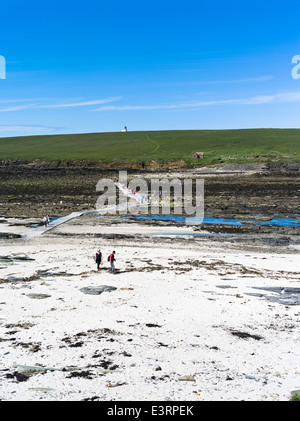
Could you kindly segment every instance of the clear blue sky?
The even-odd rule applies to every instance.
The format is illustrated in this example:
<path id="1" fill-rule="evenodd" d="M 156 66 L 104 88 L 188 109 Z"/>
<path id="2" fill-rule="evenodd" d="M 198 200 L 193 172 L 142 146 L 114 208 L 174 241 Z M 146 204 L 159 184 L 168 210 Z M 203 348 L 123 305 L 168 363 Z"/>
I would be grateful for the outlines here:
<path id="1" fill-rule="evenodd" d="M 120 131 L 125 125 L 131 130 L 227 129 L 231 128 L 284 127 L 300 128 L 300 81 L 291 77 L 293 55 L 300 55 L 299 1 L 216 0 L 212 2 L 205 1 L 149 0 L 104 1 L 100 0 L 71 1 L 1 0 L 0 11 L 0 54 L 6 59 L 6 79 L 0 79 L 0 137 L 22 135 Z"/>

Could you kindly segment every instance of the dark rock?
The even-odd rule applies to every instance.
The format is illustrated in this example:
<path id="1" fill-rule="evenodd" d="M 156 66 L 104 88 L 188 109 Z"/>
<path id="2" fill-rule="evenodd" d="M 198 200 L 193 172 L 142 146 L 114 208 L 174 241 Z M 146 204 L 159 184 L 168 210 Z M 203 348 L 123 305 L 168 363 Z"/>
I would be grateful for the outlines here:
<path id="1" fill-rule="evenodd" d="M 244 332 L 231 330 L 231 334 L 238 337 L 239 338 L 246 339 L 251 338 L 257 340 L 259 340 L 264 339 L 260 336 L 258 335 L 254 335 Z"/>
<path id="2" fill-rule="evenodd" d="M 80 291 L 85 294 L 92 295 L 99 295 L 104 292 L 104 291 L 109 292 L 116 290 L 118 288 L 111 286 L 106 285 L 102 285 L 97 287 L 91 286 L 81 288 Z"/>
<path id="3" fill-rule="evenodd" d="M 32 299 L 43 299 L 51 297 L 51 295 L 43 294 L 33 293 L 29 293 L 31 294 L 27 294 L 27 298 L 28 297 Z"/>
<path id="4" fill-rule="evenodd" d="M 30 377 L 23 374 L 16 371 L 15 370 L 12 374 L 10 373 L 6 374 L 6 376 L 5 377 L 9 379 L 14 379 L 18 381 L 19 382 L 23 382 L 28 380 L 29 378 Z"/>
<path id="5" fill-rule="evenodd" d="M 0 239 L 8 239 L 21 238 L 22 236 L 18 234 L 10 233 L 0 233 Z"/>

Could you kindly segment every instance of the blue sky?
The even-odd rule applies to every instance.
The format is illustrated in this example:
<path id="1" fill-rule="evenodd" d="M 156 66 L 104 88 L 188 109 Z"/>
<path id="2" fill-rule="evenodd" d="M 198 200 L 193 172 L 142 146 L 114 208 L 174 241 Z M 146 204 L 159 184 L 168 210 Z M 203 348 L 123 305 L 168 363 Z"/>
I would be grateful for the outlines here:
<path id="1" fill-rule="evenodd" d="M 267 127 L 300 128 L 300 79 L 292 79 L 292 57 L 300 54 L 299 1 L 216 0 L 212 2 L 197 0 L 105 1 L 99 0 L 71 1 L 1 0 L 0 17 L 0 55 L 6 59 L 6 79 L 0 79 L 0 137 L 47 134 L 121 131 L 125 125 L 132 130 L 229 129 Z"/>

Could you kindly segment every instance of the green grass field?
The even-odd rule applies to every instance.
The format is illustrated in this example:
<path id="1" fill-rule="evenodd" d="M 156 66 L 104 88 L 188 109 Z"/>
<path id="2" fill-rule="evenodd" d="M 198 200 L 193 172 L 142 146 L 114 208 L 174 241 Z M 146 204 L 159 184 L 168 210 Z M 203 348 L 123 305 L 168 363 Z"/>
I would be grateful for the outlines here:
<path id="1" fill-rule="evenodd" d="M 205 164 L 221 162 L 240 162 L 260 160 L 269 161 L 275 160 L 294 161 L 300 162 L 300 129 L 246 129 L 244 130 L 194 130 L 131 132 L 74 134 L 66 135 L 35 136 L 6 138 L 0 138 L 0 159 L 13 159 L 28 160 L 39 159 L 49 161 L 81 160 L 110 162 L 117 160 L 124 162 L 146 162 L 151 160 L 168 161 L 182 159 L 189 163 Z M 194 151 L 205 152 L 205 160 L 194 160 L 190 157 Z"/>

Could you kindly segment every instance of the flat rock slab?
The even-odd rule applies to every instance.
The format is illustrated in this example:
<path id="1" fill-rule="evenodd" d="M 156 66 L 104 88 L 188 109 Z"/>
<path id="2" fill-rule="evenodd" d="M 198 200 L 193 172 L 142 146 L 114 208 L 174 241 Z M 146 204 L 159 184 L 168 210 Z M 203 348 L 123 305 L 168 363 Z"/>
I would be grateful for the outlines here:
<path id="1" fill-rule="evenodd" d="M 62 367 L 63 368 L 47 367 L 39 366 L 19 365 L 13 365 L 13 366 L 16 370 L 18 372 L 27 376 L 29 376 L 37 374 L 44 373 L 48 371 L 70 371 L 81 370 L 82 368 L 74 366 L 75 367 L 70 366 Z"/>
<path id="2" fill-rule="evenodd" d="M 47 371 L 53 371 L 58 370 L 58 369 L 51 367 L 33 366 L 22 365 L 18 365 L 17 364 L 16 369 L 19 373 L 25 374 L 23 375 L 29 376 L 40 373 L 44 373 Z"/>
<path id="3" fill-rule="evenodd" d="M 106 285 L 103 285 L 99 286 L 95 286 L 97 287 L 92 286 L 84 287 L 80 289 L 81 292 L 85 294 L 94 295 L 99 295 L 104 292 L 110 292 L 115 290 L 118 288 L 111 286 Z"/>
<path id="4" fill-rule="evenodd" d="M 51 295 L 44 294 L 32 293 L 31 294 L 27 294 L 27 298 L 28 297 L 32 299 L 43 299 L 51 297 Z"/>
<path id="5" fill-rule="evenodd" d="M 287 306 L 300 305 L 300 287 L 251 287 L 254 289 L 262 290 L 274 293 L 274 295 L 266 295 L 262 293 L 245 293 L 248 295 L 252 295 L 265 298 L 269 301 L 277 302 L 278 303 Z"/>
<path id="6" fill-rule="evenodd" d="M 34 261 L 35 259 L 25 256 L 0 256 L 0 261 Z"/>

